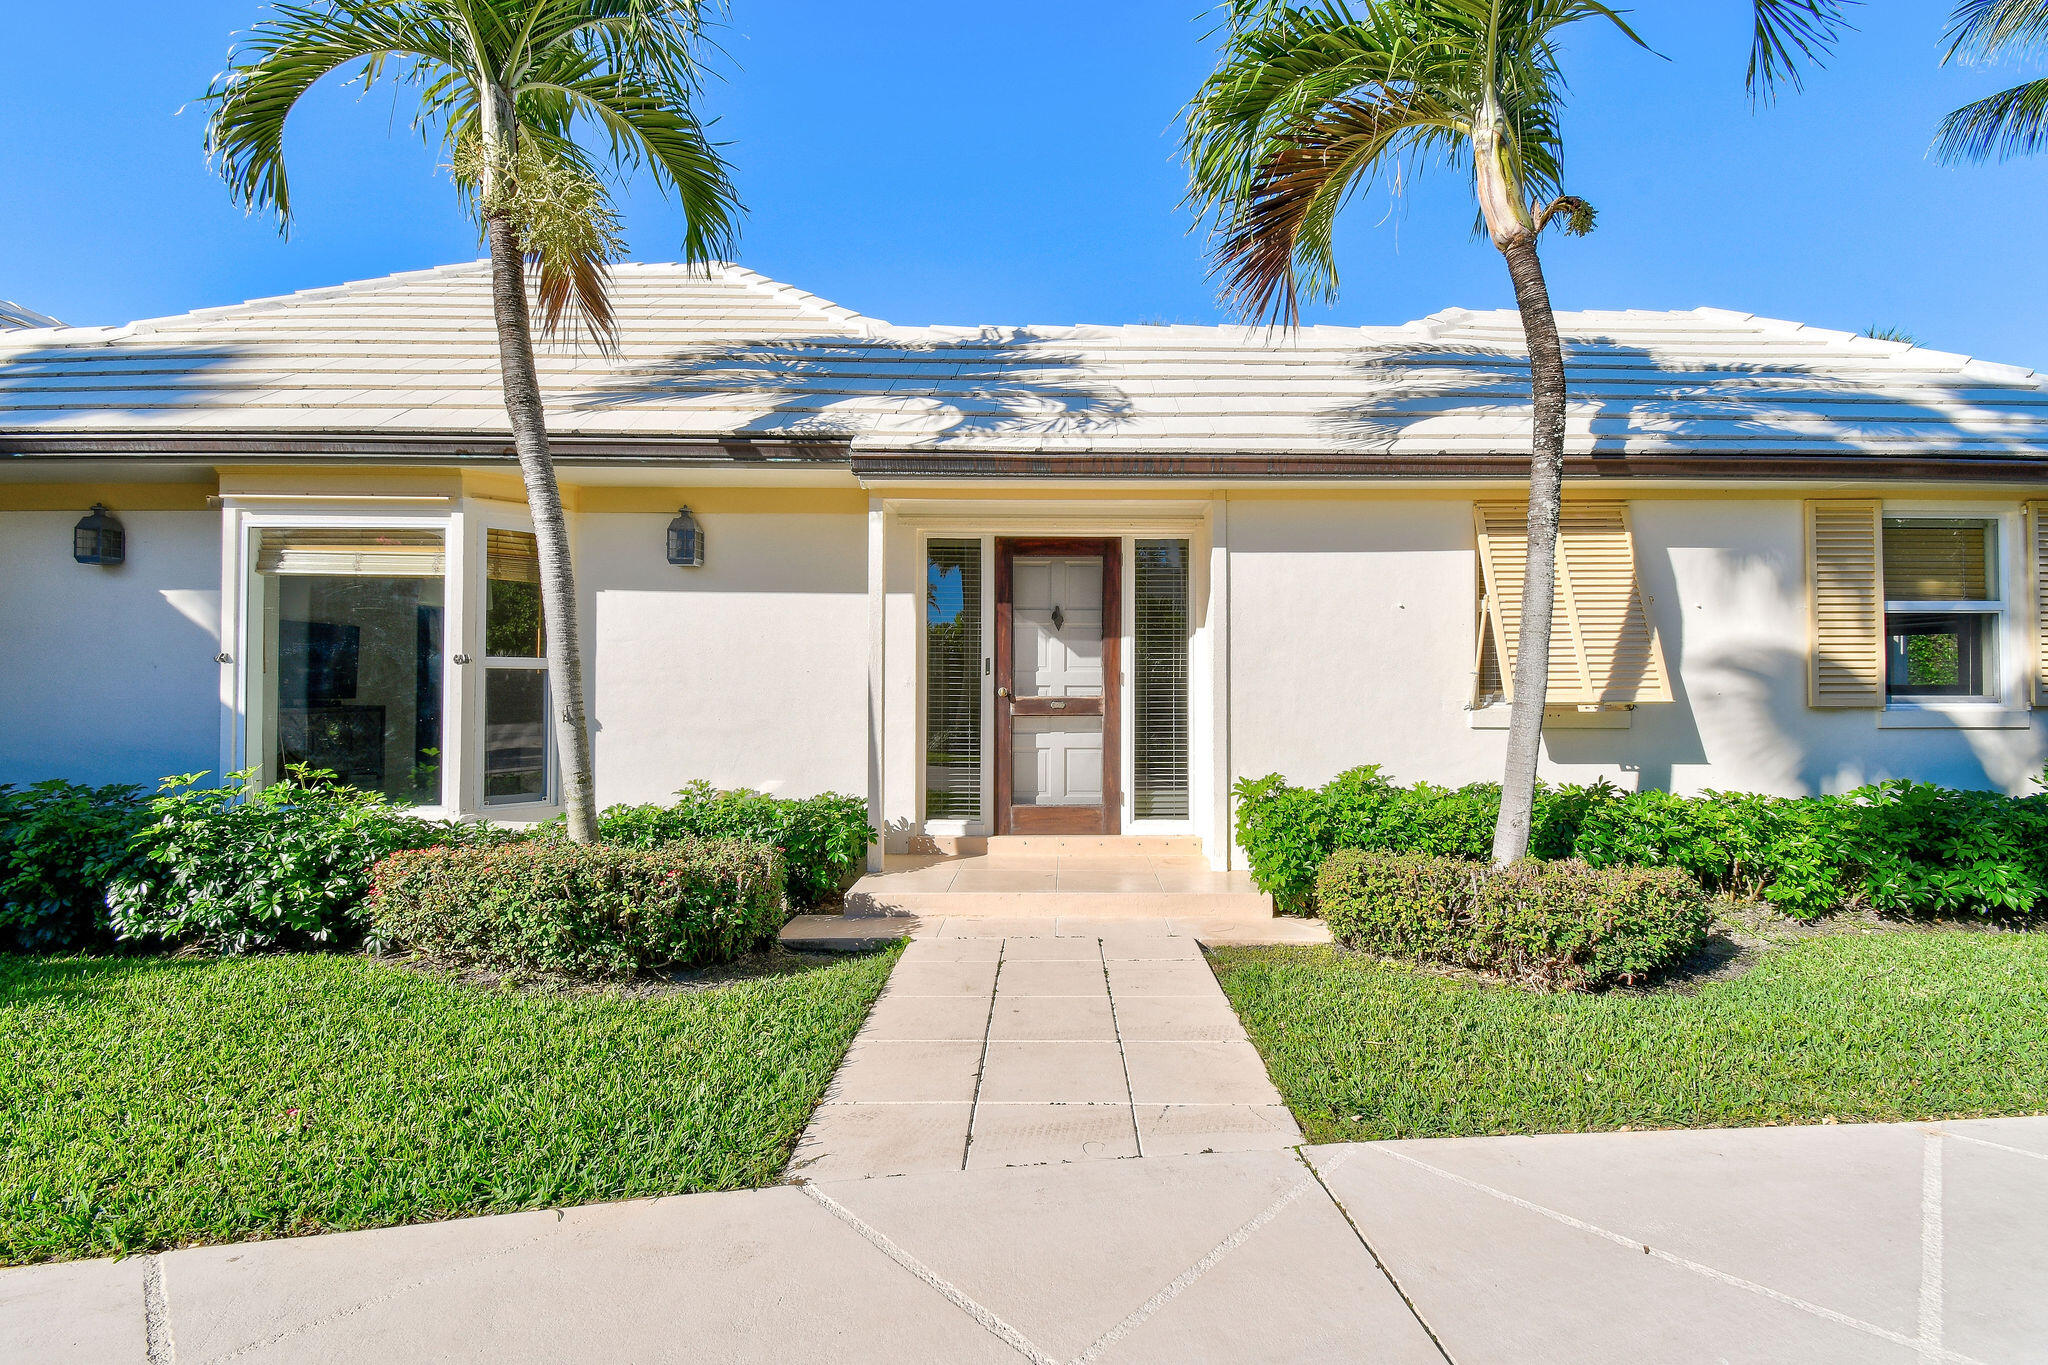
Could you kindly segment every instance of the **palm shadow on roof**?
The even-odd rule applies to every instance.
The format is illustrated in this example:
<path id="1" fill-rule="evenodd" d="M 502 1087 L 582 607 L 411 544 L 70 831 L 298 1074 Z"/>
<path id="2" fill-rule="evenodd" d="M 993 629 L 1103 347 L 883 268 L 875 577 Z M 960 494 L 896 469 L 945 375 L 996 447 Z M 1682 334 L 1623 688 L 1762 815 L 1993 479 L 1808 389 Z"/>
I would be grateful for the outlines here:
<path id="1" fill-rule="evenodd" d="M 1132 400 L 1117 384 L 1086 373 L 1083 356 L 1022 330 L 987 328 L 957 336 L 881 337 L 817 336 L 758 343 L 690 345 L 656 361 L 620 365 L 591 387 L 564 397 L 564 406 L 581 411 L 613 410 L 643 404 L 684 405 L 701 396 L 706 406 L 755 411 L 731 428 L 734 435 L 790 434 L 824 438 L 889 437 L 906 445 L 976 435 L 1083 433 L 1110 428 L 1132 416 Z"/>
<path id="2" fill-rule="evenodd" d="M 1875 364 L 1857 374 L 1839 353 L 1826 362 L 1710 360 L 1672 354 L 1592 332 L 1565 337 L 1568 378 L 1568 454 L 1598 458 L 1665 448 L 1705 454 L 1728 451 L 1809 451 L 1817 455 L 1958 453 L 2048 459 L 2048 394 L 2037 383 L 1971 378 L 1939 365 L 1904 373 Z M 1478 343 L 1419 343 L 1364 348 L 1348 368 L 1362 381 L 1360 397 L 1333 406 L 1318 419 L 1324 434 L 1346 449 L 1369 451 L 1425 447 L 1435 435 L 1429 424 L 1443 423 L 1443 437 L 1471 442 L 1475 417 L 1486 419 L 1486 434 L 1527 441 L 1531 402 L 1527 354 L 1518 348 Z"/>
<path id="3" fill-rule="evenodd" d="M 304 372 L 290 373 L 284 365 L 233 374 L 219 372 L 251 355 L 242 344 L 119 341 L 98 343 L 53 340 L 41 345 L 0 349 L 0 430 L 61 432 L 87 425 L 76 419 L 100 416 L 135 417 L 172 411 L 195 413 L 246 400 L 259 394 L 303 388 Z"/>

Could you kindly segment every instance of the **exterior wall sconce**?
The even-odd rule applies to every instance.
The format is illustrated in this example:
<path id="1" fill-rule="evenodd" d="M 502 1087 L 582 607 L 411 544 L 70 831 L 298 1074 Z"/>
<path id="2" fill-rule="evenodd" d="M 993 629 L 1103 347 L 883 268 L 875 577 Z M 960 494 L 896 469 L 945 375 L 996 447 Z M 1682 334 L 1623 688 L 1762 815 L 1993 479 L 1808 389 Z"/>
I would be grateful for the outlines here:
<path id="1" fill-rule="evenodd" d="M 95 503 L 88 514 L 77 523 L 74 529 L 74 559 L 81 564 L 108 566 L 119 566 L 125 561 L 125 529 L 120 521 L 111 515 L 103 504 Z"/>
<path id="2" fill-rule="evenodd" d="M 667 560 L 672 565 L 683 567 L 703 567 L 705 560 L 705 544 L 704 535 L 687 506 L 683 506 L 667 528 Z"/>

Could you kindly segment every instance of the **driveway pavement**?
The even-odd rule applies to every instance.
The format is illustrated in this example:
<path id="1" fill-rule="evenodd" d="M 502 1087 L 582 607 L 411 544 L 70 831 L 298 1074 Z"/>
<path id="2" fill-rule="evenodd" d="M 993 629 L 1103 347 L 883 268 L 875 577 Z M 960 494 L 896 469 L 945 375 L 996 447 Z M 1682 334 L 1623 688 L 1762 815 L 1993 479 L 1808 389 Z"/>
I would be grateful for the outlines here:
<path id="1" fill-rule="evenodd" d="M 613 1361 L 1350 1361 L 1522 1365 L 1534 1362 L 2041 1362 L 2048 1348 L 2048 1117 L 1915 1125 L 1847 1126 L 1404 1142 L 943 1171 L 620 1204 L 0 1272 L 0 1358 L 10 1362 Z"/>

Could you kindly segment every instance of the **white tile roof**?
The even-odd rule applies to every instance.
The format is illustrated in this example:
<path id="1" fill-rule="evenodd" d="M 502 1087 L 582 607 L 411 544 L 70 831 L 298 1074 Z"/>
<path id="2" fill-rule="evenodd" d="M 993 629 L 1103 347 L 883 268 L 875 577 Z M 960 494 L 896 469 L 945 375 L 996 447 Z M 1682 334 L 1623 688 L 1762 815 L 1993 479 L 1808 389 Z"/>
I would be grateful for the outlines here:
<path id="1" fill-rule="evenodd" d="M 53 318 L 7 300 L 0 299 L 0 330 L 23 328 L 54 327 L 62 325 Z"/>
<path id="2" fill-rule="evenodd" d="M 614 273 L 622 345 L 612 357 L 572 344 L 544 346 L 539 363 L 552 431 L 596 437 L 814 439 L 864 452 L 1084 456 L 1412 457 L 1419 459 L 1525 455 L 1529 421 L 1526 362 L 1516 314 L 1452 309 L 1399 327 L 1309 327 L 1292 334 L 1208 326 L 900 327 L 864 317 L 739 267 L 625 264 Z M 472 262 L 106 329 L 54 328 L 0 333 L 0 452 L 12 437 L 102 434 L 391 437 L 504 434 L 485 263 Z M 1734 312 L 1562 312 L 1573 386 L 1568 448 L 1579 455 L 1888 455 L 1930 459 L 2048 459 L 2048 385 L 2025 369 Z"/>

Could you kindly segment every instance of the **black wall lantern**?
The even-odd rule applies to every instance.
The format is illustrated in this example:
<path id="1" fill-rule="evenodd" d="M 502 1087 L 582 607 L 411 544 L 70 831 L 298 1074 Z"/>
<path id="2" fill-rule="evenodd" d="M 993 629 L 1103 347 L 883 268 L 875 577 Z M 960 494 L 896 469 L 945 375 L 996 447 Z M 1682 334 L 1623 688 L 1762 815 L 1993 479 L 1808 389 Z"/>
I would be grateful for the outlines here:
<path id="1" fill-rule="evenodd" d="M 667 528 L 667 559 L 670 564 L 685 567 L 702 567 L 705 561 L 704 533 L 693 517 L 688 507 L 684 506 Z"/>
<path id="2" fill-rule="evenodd" d="M 95 503 L 88 514 L 77 523 L 74 529 L 74 558 L 81 564 L 115 566 L 125 561 L 125 530 L 121 522 L 111 515 L 103 504 Z"/>

